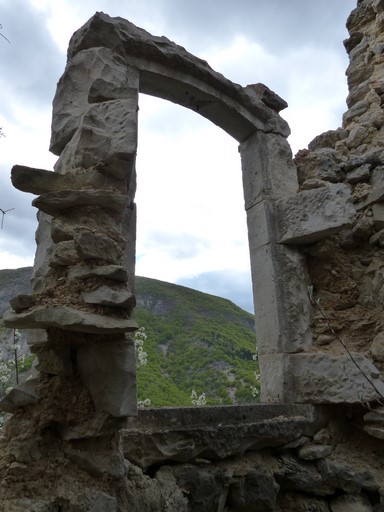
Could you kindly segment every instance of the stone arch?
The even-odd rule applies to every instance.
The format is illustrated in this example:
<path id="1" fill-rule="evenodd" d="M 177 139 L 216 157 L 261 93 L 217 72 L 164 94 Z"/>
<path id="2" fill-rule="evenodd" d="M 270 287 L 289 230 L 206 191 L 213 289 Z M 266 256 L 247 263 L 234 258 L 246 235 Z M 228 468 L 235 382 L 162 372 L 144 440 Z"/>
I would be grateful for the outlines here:
<path id="1" fill-rule="evenodd" d="M 211 69 L 208 64 L 165 38 L 154 36 L 123 19 L 97 13 L 71 38 L 66 69 L 59 82 L 53 105 L 51 151 L 59 156 L 53 177 L 31 190 L 31 185 L 21 184 L 24 171 L 16 169 L 13 176 L 15 186 L 41 195 L 32 203 L 41 210 L 36 258 L 32 283 L 34 293 L 42 293 L 48 285 L 53 287 L 65 266 L 68 281 L 84 278 L 84 262 L 95 261 L 99 269 L 86 270 L 86 276 L 98 279 L 121 272 L 116 280 L 121 288 L 119 299 L 108 289 L 109 307 L 118 307 L 118 299 L 132 307 L 132 298 L 126 287 L 127 280 L 132 292 L 135 261 L 136 212 L 134 203 L 139 91 L 164 98 L 196 111 L 233 136 L 239 143 L 249 241 L 263 401 L 282 402 L 312 402 L 312 392 L 317 392 L 317 401 L 327 401 L 334 382 L 325 380 L 324 389 L 319 394 L 314 383 L 319 360 L 309 352 L 312 342 L 306 261 L 300 246 L 322 239 L 352 224 L 355 211 L 349 200 L 349 186 L 338 184 L 299 193 L 296 170 L 288 142 L 289 126 L 277 113 L 287 104 L 261 83 L 244 87 L 233 83 Z M 53 321 L 54 312 L 42 306 L 41 315 L 27 316 L 23 326 L 20 315 L 7 316 L 8 326 L 56 327 L 103 336 L 123 333 L 136 327 L 131 318 L 107 318 L 105 313 L 88 317 L 84 325 L 83 316 L 76 311 Z M 95 380 L 86 361 L 97 363 L 107 356 L 115 366 L 117 358 L 130 358 L 122 339 L 117 339 L 115 353 L 110 342 L 106 350 L 104 337 L 78 348 L 80 373 L 96 404 L 113 415 L 124 416 L 130 412 L 130 397 L 109 408 L 107 397 L 102 400 L 99 395 L 99 379 Z M 82 308 L 105 305 L 105 295 L 86 296 L 72 298 Z M 76 208 L 97 209 L 99 217 L 87 218 L 83 215 L 83 225 L 79 226 L 69 212 Z M 128 397 L 126 379 L 122 378 L 117 396 Z M 329 359 L 326 363 L 328 374 L 340 362 Z M 331 203 L 333 216 L 326 215 Z M 343 393 L 348 395 L 348 382 Z"/>

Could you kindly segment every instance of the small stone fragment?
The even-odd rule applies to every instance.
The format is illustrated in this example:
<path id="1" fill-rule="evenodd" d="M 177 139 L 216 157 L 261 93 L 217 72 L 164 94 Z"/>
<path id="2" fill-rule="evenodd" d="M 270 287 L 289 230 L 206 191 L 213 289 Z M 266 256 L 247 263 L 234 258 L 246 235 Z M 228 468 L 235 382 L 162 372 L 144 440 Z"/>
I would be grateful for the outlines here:
<path id="1" fill-rule="evenodd" d="M 19 313 L 28 309 L 32 308 L 36 303 L 35 299 L 30 295 L 24 294 L 20 294 L 13 298 L 9 301 L 12 308 L 16 313 Z"/>
<path id="2" fill-rule="evenodd" d="M 102 286 L 96 290 L 86 293 L 82 293 L 83 301 L 90 304 L 97 304 L 109 306 L 122 308 L 133 309 L 136 304 L 136 300 L 134 296 L 127 290 L 114 290 L 107 286 Z"/>
<path id="3" fill-rule="evenodd" d="M 315 460 L 324 458 L 328 456 L 332 453 L 333 449 L 331 445 L 317 444 L 306 444 L 298 450 L 299 457 L 305 460 Z"/>

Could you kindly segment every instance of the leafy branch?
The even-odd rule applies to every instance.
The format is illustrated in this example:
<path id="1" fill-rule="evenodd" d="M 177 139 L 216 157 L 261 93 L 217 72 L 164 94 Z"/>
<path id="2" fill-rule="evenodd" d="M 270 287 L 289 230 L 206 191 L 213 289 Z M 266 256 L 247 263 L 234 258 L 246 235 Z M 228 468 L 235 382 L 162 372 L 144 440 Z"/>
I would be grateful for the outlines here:
<path id="1" fill-rule="evenodd" d="M 320 298 L 315 299 L 313 292 L 313 286 L 307 286 L 308 293 L 311 304 L 316 307 L 327 324 L 330 331 L 334 337 L 341 345 L 344 349 L 348 355 L 352 362 L 367 381 L 379 396 L 384 400 L 384 396 L 376 386 L 372 380 L 368 377 L 364 371 L 357 362 L 353 355 L 348 348 L 340 336 L 336 333 L 320 302 Z"/>

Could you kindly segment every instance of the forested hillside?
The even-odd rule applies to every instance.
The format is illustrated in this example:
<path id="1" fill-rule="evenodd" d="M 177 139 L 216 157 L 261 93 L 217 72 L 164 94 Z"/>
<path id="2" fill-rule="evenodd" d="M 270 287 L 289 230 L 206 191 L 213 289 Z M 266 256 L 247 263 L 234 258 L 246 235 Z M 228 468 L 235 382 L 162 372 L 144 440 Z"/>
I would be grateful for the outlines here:
<path id="1" fill-rule="evenodd" d="M 227 300 L 188 288 L 144 277 L 136 277 L 136 290 L 137 304 L 135 315 L 140 326 L 144 327 L 147 336 L 143 348 L 147 355 L 147 364 L 138 369 L 139 400 L 149 399 L 152 405 L 191 405 L 191 394 L 193 388 L 198 395 L 205 393 L 208 404 L 255 402 L 257 397 L 253 396 L 258 385 L 254 373 L 258 368 L 254 359 L 255 345 L 254 317 Z M 10 270 L 0 270 L 0 315 L 8 306 L 9 298 L 18 294 L 27 292 L 31 268 Z"/>

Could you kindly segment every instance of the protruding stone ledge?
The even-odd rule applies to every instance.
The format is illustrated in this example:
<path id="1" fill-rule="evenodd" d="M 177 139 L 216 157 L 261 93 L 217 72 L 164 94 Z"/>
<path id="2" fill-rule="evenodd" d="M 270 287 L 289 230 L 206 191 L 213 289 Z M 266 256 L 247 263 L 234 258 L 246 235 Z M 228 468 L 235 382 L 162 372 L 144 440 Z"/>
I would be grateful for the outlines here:
<path id="1" fill-rule="evenodd" d="M 356 213 L 351 200 L 351 192 L 349 186 L 342 184 L 337 184 L 301 192 L 293 197 L 280 199 L 277 203 L 279 215 L 279 226 L 281 235 L 280 242 L 286 244 L 309 244 L 320 240 L 338 232 L 348 227 L 351 227 L 356 217 Z"/>
<path id="2" fill-rule="evenodd" d="M 118 265 L 92 266 L 85 265 L 76 267 L 68 271 L 67 277 L 69 281 L 78 279 L 80 280 L 89 278 L 94 277 L 101 277 L 110 279 L 117 282 L 126 283 L 128 280 L 128 272 L 126 268 L 122 266 Z"/>
<path id="3" fill-rule="evenodd" d="M 107 286 L 103 286 L 91 292 L 83 293 L 82 294 L 83 299 L 85 303 L 90 304 L 96 304 L 110 306 L 120 308 L 126 308 L 133 309 L 136 304 L 136 300 L 134 295 L 130 291 L 122 289 L 123 290 L 115 290 Z"/>
<path id="4" fill-rule="evenodd" d="M 127 195 L 103 190 L 64 190 L 57 192 L 51 192 L 40 196 L 32 201 L 32 205 L 44 212 L 50 215 L 54 216 L 66 209 L 78 207 L 91 206 L 97 206 L 109 209 L 121 215 L 127 207 L 129 203 L 129 198 Z"/>
<path id="5" fill-rule="evenodd" d="M 268 405 L 260 404 L 253 406 L 223 406 L 209 407 L 155 408 L 139 410 L 137 418 L 129 418 L 127 427 L 123 432 L 123 449 L 128 459 L 143 468 L 165 461 L 189 462 L 198 457 L 206 457 L 213 461 L 236 455 L 241 455 L 248 451 L 269 447 L 282 446 L 304 435 L 312 435 L 323 426 L 323 419 L 313 406 L 305 405 Z"/>
<path id="6" fill-rule="evenodd" d="M 3 322 L 4 326 L 12 328 L 41 329 L 45 329 L 53 327 L 65 330 L 76 331 L 84 333 L 105 334 L 109 334 L 123 332 L 134 332 L 138 327 L 137 323 L 131 319 L 124 319 L 115 317 L 99 315 L 65 306 L 40 306 L 36 308 L 23 313 L 16 314 L 10 308 L 5 312 L 3 318 Z"/>

